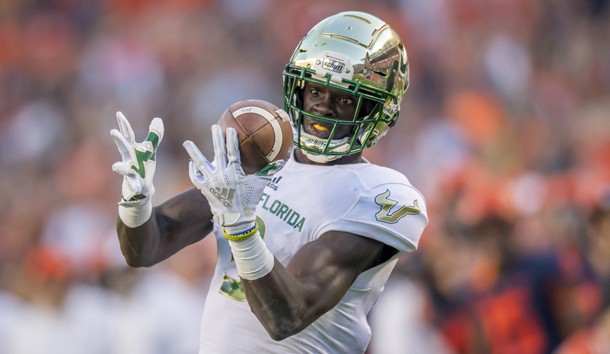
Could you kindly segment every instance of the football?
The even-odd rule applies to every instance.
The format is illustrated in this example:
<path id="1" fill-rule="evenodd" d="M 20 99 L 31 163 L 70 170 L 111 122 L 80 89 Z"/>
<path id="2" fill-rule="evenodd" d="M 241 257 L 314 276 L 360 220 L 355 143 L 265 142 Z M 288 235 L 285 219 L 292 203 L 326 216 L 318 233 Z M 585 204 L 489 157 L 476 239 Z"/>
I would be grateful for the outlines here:
<path id="1" fill-rule="evenodd" d="M 241 162 L 245 174 L 254 174 L 269 163 L 282 159 L 286 160 L 290 154 L 293 142 L 293 132 L 289 116 L 286 112 L 273 104 L 262 100 L 245 100 L 234 103 L 228 107 L 217 122 L 224 132 L 230 127 L 236 130 L 239 142 Z"/>

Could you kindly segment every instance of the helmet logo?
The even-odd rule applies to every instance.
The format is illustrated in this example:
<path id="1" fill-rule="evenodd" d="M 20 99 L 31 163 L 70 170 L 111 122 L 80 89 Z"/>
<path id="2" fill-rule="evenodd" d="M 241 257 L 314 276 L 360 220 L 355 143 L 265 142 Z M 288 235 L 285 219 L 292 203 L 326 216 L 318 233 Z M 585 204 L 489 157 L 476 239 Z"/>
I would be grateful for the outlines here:
<path id="1" fill-rule="evenodd" d="M 342 73 L 345 67 L 345 63 L 330 57 L 325 57 L 322 63 L 322 67 L 323 69 L 337 73 Z"/>
<path id="2" fill-rule="evenodd" d="M 331 52 L 327 51 L 317 58 L 315 60 L 313 69 L 316 71 L 316 77 L 321 80 L 324 80 L 327 75 L 331 75 L 331 80 L 335 83 L 343 86 L 342 81 L 344 79 L 351 79 L 353 68 L 349 58 L 339 53 Z"/>

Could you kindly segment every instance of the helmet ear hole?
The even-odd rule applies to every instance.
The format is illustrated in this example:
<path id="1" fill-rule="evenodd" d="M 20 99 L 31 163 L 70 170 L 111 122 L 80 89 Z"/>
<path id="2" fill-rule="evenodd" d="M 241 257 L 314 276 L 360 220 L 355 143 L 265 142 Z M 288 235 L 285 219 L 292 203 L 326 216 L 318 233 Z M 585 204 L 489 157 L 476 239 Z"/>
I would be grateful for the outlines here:
<path id="1" fill-rule="evenodd" d="M 372 113 L 373 113 L 376 107 L 379 103 L 371 100 L 366 99 L 362 99 L 362 106 L 360 110 L 359 117 L 357 118 L 363 118 L 368 116 Z"/>

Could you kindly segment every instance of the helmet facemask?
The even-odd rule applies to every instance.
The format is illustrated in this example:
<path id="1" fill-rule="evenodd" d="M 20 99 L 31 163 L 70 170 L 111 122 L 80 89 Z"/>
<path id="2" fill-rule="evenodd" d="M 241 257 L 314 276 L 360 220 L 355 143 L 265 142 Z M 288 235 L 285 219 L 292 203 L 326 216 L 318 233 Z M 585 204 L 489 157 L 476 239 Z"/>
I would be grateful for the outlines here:
<path id="1" fill-rule="evenodd" d="M 364 149 L 373 145 L 383 132 L 392 125 L 395 120 L 383 115 L 383 99 L 377 95 L 367 93 L 359 82 L 351 82 L 345 80 L 339 84 L 333 83 L 330 74 L 323 78 L 318 78 L 315 71 L 289 65 L 284 72 L 284 101 L 285 109 L 290 113 L 295 131 L 294 142 L 296 147 L 302 150 L 310 160 L 320 163 L 330 162 L 344 156 L 360 152 Z M 333 118 L 314 114 L 302 109 L 303 105 L 302 92 L 306 83 L 313 83 L 348 93 L 356 97 L 357 101 L 355 113 L 351 120 Z M 323 123 L 331 129 L 328 138 L 321 138 L 306 132 L 303 126 L 303 117 L 309 117 Z M 337 133 L 342 126 L 349 126 L 351 133 L 348 137 L 336 138 Z"/>

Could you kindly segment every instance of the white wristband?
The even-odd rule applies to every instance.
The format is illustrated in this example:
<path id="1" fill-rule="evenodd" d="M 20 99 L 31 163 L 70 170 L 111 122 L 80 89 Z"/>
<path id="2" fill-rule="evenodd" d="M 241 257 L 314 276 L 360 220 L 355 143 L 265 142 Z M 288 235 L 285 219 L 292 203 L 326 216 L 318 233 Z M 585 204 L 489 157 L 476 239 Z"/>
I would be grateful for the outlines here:
<path id="1" fill-rule="evenodd" d="M 148 200 L 145 204 L 141 205 L 130 205 L 129 202 L 120 202 L 118 208 L 118 213 L 121 220 L 125 225 L 131 228 L 135 228 L 145 223 L 150 217 L 152 213 L 152 204 L 149 197 Z"/>
<path id="2" fill-rule="evenodd" d="M 242 279 L 251 280 L 255 280 L 261 278 L 271 272 L 274 265 L 274 256 L 269 250 L 258 232 L 254 235 L 244 240 L 236 241 L 229 241 L 229 242 L 239 275 Z"/>

